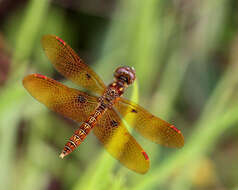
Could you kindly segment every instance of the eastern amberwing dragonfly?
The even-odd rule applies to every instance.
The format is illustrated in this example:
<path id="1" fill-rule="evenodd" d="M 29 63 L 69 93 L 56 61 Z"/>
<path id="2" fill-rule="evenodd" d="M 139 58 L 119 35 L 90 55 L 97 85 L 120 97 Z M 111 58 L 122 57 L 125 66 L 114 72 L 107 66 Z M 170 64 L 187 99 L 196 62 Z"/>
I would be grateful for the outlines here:
<path id="1" fill-rule="evenodd" d="M 79 127 L 69 139 L 65 145 L 59 157 L 63 158 L 77 148 L 86 137 L 92 129 L 96 136 L 110 154 L 122 163 L 126 167 L 138 173 L 147 173 L 150 164 L 149 158 L 144 150 L 130 134 L 125 126 L 124 121 L 132 127 L 143 136 L 156 143 L 170 147 L 182 147 L 184 144 L 184 138 L 181 132 L 173 125 L 153 115 L 140 106 L 126 99 L 121 97 L 128 86 L 133 83 L 136 77 L 134 68 L 126 66 L 117 68 L 114 73 L 114 82 L 106 86 L 100 78 L 89 66 L 85 64 L 79 56 L 75 53 L 71 47 L 58 37 L 53 35 L 45 35 L 42 39 L 43 48 L 47 56 L 59 73 L 73 82 L 94 94 L 94 95 L 71 88 L 66 86 L 61 83 L 40 74 L 32 74 L 25 77 L 23 81 L 24 86 L 32 96 L 40 102 L 44 104 L 50 109 L 58 113 L 79 123 Z"/>

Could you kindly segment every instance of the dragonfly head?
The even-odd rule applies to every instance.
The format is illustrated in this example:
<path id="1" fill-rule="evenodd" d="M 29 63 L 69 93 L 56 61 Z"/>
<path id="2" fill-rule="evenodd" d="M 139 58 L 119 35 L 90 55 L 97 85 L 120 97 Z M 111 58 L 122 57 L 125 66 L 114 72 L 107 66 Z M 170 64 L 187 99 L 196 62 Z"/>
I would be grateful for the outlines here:
<path id="1" fill-rule="evenodd" d="M 114 71 L 114 76 L 116 80 L 116 81 L 120 81 L 127 84 L 128 85 L 132 84 L 136 78 L 135 69 L 133 67 L 123 66 L 125 67 L 121 67 L 117 68 L 115 72 Z"/>

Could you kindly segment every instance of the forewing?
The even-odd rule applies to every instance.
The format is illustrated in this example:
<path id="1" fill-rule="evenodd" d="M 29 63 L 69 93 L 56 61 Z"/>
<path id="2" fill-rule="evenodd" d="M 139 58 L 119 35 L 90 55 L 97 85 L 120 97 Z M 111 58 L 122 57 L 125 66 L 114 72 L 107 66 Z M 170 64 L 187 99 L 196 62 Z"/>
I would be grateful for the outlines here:
<path id="1" fill-rule="evenodd" d="M 152 141 L 165 146 L 172 147 L 181 148 L 184 144 L 184 138 L 180 130 L 179 130 L 173 125 L 153 115 L 140 106 L 127 100 L 123 98 L 121 98 L 115 105 L 116 110 L 118 110 L 120 114 L 127 123 L 143 136 L 146 138 L 150 139 Z"/>
<path id="2" fill-rule="evenodd" d="M 103 82 L 95 72 L 88 66 L 83 62 L 70 46 L 66 44 L 63 40 L 56 36 L 52 35 L 45 35 L 42 39 L 42 45 L 45 52 L 48 57 L 56 69 L 64 76 L 79 85 L 86 89 L 101 95 L 103 93 L 105 86 Z"/>
<path id="3" fill-rule="evenodd" d="M 23 81 L 23 85 L 32 96 L 40 102 L 44 104 L 52 110 L 78 122 L 81 122 L 87 119 L 88 116 L 93 112 L 97 105 L 97 98 L 75 89 L 69 88 L 61 83 L 54 80 L 45 76 L 38 74 L 33 74 L 25 77 Z"/>
<path id="4" fill-rule="evenodd" d="M 110 154 L 118 160 L 125 166 L 130 169 L 134 171 L 142 174 L 147 172 L 149 168 L 150 164 L 148 156 L 142 148 L 137 142 L 129 133 L 125 126 L 116 112 L 112 109 L 106 111 L 104 115 L 102 116 L 93 130 L 95 134 L 106 149 Z"/>

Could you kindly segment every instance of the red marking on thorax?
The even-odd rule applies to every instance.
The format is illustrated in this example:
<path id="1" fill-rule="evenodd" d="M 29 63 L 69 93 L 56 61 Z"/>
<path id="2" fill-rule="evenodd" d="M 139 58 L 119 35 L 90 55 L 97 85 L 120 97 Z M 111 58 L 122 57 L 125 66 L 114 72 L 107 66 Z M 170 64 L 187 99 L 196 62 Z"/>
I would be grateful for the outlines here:
<path id="1" fill-rule="evenodd" d="M 56 36 L 56 39 L 61 43 L 64 45 L 66 45 L 66 43 L 60 38 Z"/>
<path id="2" fill-rule="evenodd" d="M 119 97 L 123 95 L 121 94 L 123 94 L 125 89 L 126 89 L 126 86 L 123 84 L 117 81 L 118 82 L 115 82 L 109 85 L 108 88 L 109 89 L 114 89 L 117 93 Z M 110 95 L 113 96 L 115 95 Z M 118 97 L 113 97 L 116 98 Z"/>
<path id="3" fill-rule="evenodd" d="M 182 132 L 173 125 L 169 126 L 175 131 L 178 133 L 180 133 Z"/>
<path id="4" fill-rule="evenodd" d="M 142 153 L 145 159 L 148 160 L 149 160 L 149 158 L 145 151 L 142 151 Z"/>

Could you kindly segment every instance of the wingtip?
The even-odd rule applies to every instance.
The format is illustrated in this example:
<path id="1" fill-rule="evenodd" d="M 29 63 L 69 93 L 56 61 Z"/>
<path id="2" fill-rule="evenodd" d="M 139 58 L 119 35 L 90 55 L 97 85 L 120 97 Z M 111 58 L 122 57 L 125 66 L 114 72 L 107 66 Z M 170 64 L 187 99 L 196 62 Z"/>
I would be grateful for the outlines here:
<path id="1" fill-rule="evenodd" d="M 22 82 L 23 86 L 27 89 L 27 87 L 34 78 L 45 78 L 43 79 L 48 78 L 44 76 L 36 73 L 34 73 L 32 74 L 27 75 L 23 78 Z"/>
<path id="2" fill-rule="evenodd" d="M 22 81 L 23 86 L 26 88 L 27 88 L 27 83 L 28 85 L 29 80 L 32 76 L 32 74 L 25 76 Z"/>
<path id="3" fill-rule="evenodd" d="M 175 144 L 170 147 L 181 148 L 184 146 L 184 137 L 181 131 L 173 125 L 170 125 L 170 128 L 174 131 L 176 132 L 177 139 L 176 137 L 177 140 Z M 168 145 L 169 147 L 171 146 L 169 145 Z"/>

